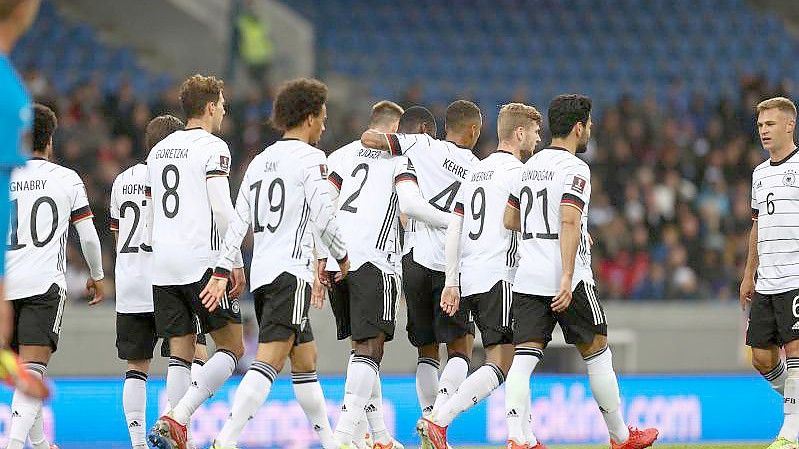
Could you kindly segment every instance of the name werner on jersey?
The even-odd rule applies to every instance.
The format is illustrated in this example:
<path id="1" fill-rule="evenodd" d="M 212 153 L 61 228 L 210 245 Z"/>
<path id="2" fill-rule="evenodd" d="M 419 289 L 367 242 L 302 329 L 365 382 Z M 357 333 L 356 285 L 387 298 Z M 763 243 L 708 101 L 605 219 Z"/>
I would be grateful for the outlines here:
<path id="1" fill-rule="evenodd" d="M 482 171 L 473 173 L 471 178 L 471 182 L 476 182 L 487 181 L 493 178 L 494 171 L 492 170 L 489 171 Z"/>
<path id="2" fill-rule="evenodd" d="M 551 170 L 526 170 L 523 171 L 521 180 L 524 181 L 532 180 L 539 181 L 553 181 L 555 174 L 555 172 Z"/>
<path id="3" fill-rule="evenodd" d="M 460 178 L 465 179 L 468 173 L 468 170 L 464 168 L 450 159 L 445 158 L 445 159 L 442 165 L 443 168 L 451 172 Z"/>
<path id="4" fill-rule="evenodd" d="M 157 149 L 153 158 L 158 159 L 183 159 L 188 158 L 189 149 Z"/>
<path id="5" fill-rule="evenodd" d="M 46 184 L 47 180 L 43 180 L 34 180 L 16 181 L 10 183 L 10 191 L 13 192 L 20 191 L 39 190 L 44 189 Z"/>

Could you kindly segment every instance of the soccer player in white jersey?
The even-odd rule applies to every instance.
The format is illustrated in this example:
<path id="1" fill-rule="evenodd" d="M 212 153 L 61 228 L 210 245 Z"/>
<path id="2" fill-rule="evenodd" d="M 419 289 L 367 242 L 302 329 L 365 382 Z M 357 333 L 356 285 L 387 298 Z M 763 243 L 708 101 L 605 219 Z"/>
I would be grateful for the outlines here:
<path id="1" fill-rule="evenodd" d="M 436 208 L 423 199 L 418 187 L 415 169 L 406 156 L 395 157 L 387 152 L 364 147 L 360 141 L 355 141 L 334 152 L 329 159 L 331 163 L 329 180 L 335 188 L 334 195 L 338 200 L 337 216 L 349 249 L 351 268 L 348 278 L 332 286 L 331 303 L 336 319 L 339 340 L 351 337 L 355 352 L 348 367 L 343 406 L 336 428 L 336 437 L 341 447 L 348 447 L 353 438 L 358 442 L 357 423 L 363 420 L 364 411 L 373 431 L 373 447 L 383 449 L 400 448 L 400 444 L 391 438 L 383 421 L 379 365 L 382 359 L 384 343 L 393 340 L 396 303 L 400 291 L 401 255 L 399 216 L 401 212 L 418 221 L 443 229 L 451 215 Z M 417 131 L 426 110 L 416 107 L 404 112 L 397 104 L 384 101 L 374 107 L 369 128 L 378 132 Z"/>
<path id="2" fill-rule="evenodd" d="M 740 299 L 742 308 L 751 303 L 745 343 L 752 348 L 752 364 L 784 398 L 784 422 L 776 439 L 768 449 L 796 449 L 799 430 L 799 329 L 799 224 L 795 221 L 799 210 L 799 151 L 794 141 L 797 111 L 793 101 L 777 96 L 757 104 L 757 126 L 762 144 L 769 154 L 769 158 L 754 169 L 752 177 L 752 209 L 753 225 L 750 233 L 747 261 L 740 288 Z M 782 362 L 779 351 L 780 346 L 785 350 L 786 362 Z"/>
<path id="3" fill-rule="evenodd" d="M 66 298 L 66 245 L 70 222 L 75 227 L 80 238 L 81 248 L 91 273 L 85 287 L 91 294 L 90 305 L 99 304 L 103 299 L 104 288 L 101 247 L 82 180 L 74 171 L 50 162 L 53 151 L 53 136 L 57 123 L 55 115 L 47 106 L 36 104 L 34 108 L 34 125 L 32 159 L 12 174 L 10 184 L 12 215 L 7 255 L 6 298 L 12 301 L 16 326 L 10 347 L 18 351 L 30 374 L 42 378 L 52 354 L 57 348 Z M 41 400 L 15 390 L 11 405 L 12 414 L 7 449 L 22 449 L 28 436 L 35 449 L 46 449 L 51 446 L 45 439 L 42 429 Z"/>
<path id="4" fill-rule="evenodd" d="M 169 340 L 171 358 L 167 374 L 167 390 L 172 392 L 170 400 L 171 409 L 155 423 L 147 439 L 156 447 L 162 449 L 187 449 L 187 425 L 193 412 L 218 389 L 231 374 L 244 351 L 240 310 L 237 299 L 245 283 L 241 253 L 237 252 L 232 274 L 233 284 L 229 297 L 224 297 L 220 307 L 210 311 L 201 304 L 199 295 L 211 275 L 222 237 L 235 213 L 230 196 L 228 180 L 231 157 L 227 144 L 212 133 L 219 132 L 225 113 L 225 99 L 223 95 L 223 82 L 211 76 L 193 75 L 181 85 L 180 98 L 187 120 L 186 129 L 175 132 L 156 144 L 147 157 L 146 194 L 153 206 L 146 209 L 147 229 L 153 249 L 151 271 L 156 329 L 159 336 Z M 193 380 L 189 369 L 194 352 L 197 332 L 210 334 L 217 350 L 197 372 Z"/>
<path id="5" fill-rule="evenodd" d="M 530 403 L 530 378 L 535 367 L 542 357 L 556 324 L 560 325 L 567 343 L 575 345 L 586 362 L 590 387 L 608 428 L 612 449 L 638 449 L 650 446 L 659 435 L 656 429 L 639 430 L 626 425 L 621 414 L 619 389 L 607 340 L 607 326 L 593 278 L 587 224 L 588 207 L 591 190 L 589 166 L 574 155 L 586 151 L 591 129 L 591 99 L 581 95 L 560 95 L 550 102 L 548 113 L 549 128 L 552 135 L 551 145 L 536 153 L 526 162 L 515 181 L 505 212 L 505 227 L 521 232 L 519 264 L 513 284 L 513 336 L 516 349 L 506 383 L 506 411 L 510 448 L 527 447 L 523 428 L 526 424 Z"/>
<path id="6" fill-rule="evenodd" d="M 486 352 L 486 363 L 468 377 L 448 400 L 434 409 L 433 414 L 422 421 L 427 442 L 437 449 L 447 448 L 446 430 L 450 423 L 460 414 L 478 403 L 504 382 L 513 357 L 511 318 L 512 283 L 517 263 L 517 233 L 504 227 L 505 204 L 523 164 L 520 160 L 529 158 L 540 139 L 539 133 L 542 117 L 534 107 L 512 102 L 501 108 L 497 120 L 498 146 L 496 151 L 474 165 L 456 200 L 455 212 L 448 227 L 446 247 L 447 262 L 446 283 L 441 298 L 441 306 L 445 312 L 452 314 L 460 307 L 474 315 Z M 546 449 L 530 432 L 527 444 L 536 449 Z"/>
<path id="7" fill-rule="evenodd" d="M 238 386 L 229 417 L 212 446 L 217 449 L 235 448 L 240 433 L 264 402 L 286 359 L 290 358 L 295 395 L 317 431 L 325 449 L 335 447 L 326 412 L 325 401 L 316 376 L 316 347 L 308 317 L 315 264 L 311 237 L 313 232 L 341 266 L 340 280 L 347 274 L 349 263 L 341 230 L 335 218 L 327 180 L 328 171 L 325 153 L 311 145 L 317 144 L 325 128 L 327 87 L 314 79 L 298 79 L 283 84 L 276 96 L 273 107 L 272 124 L 284 132 L 283 138 L 255 157 L 246 170 L 236 202 L 236 218 L 226 234 L 214 274 L 201 294 L 205 306 L 213 311 L 223 299 L 229 270 L 235 265 L 238 249 L 248 229 L 252 226 L 254 238 L 253 260 L 250 272 L 256 317 L 259 325 L 259 345 L 254 361 Z"/>
<path id="8" fill-rule="evenodd" d="M 444 286 L 445 257 L 444 253 L 445 229 L 416 222 L 414 250 L 403 258 L 403 281 L 408 311 L 408 338 L 417 349 L 419 357 L 416 376 L 418 398 L 424 416 L 430 415 L 437 404 L 443 403 L 459 386 L 467 376 L 474 335 L 474 325 L 467 311 L 460 310 L 453 316 L 445 315 L 440 306 L 440 296 Z M 368 147 L 389 150 L 393 155 L 407 155 L 418 173 L 418 183 L 424 198 L 441 211 L 449 213 L 453 211 L 457 194 L 471 167 L 478 160 L 471 152 L 479 137 L 482 124 L 481 112 L 473 102 L 458 100 L 449 105 L 446 112 L 446 140 L 438 140 L 425 134 L 389 134 L 367 131 L 362 136 L 362 143 Z M 439 379 L 439 343 L 447 344 L 448 361 Z"/>

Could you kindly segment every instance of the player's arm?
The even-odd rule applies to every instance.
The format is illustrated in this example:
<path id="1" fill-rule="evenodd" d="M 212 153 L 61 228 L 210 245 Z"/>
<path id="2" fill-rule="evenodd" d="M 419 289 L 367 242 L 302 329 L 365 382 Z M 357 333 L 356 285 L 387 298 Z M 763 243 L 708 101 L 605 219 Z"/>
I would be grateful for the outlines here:
<path id="1" fill-rule="evenodd" d="M 755 286 L 755 274 L 759 265 L 759 258 L 757 250 L 758 232 L 757 226 L 758 212 L 756 200 L 753 199 L 752 206 L 752 227 L 749 235 L 747 259 L 743 275 L 739 292 L 739 299 L 742 308 L 745 308 L 751 301 Z"/>
<path id="2" fill-rule="evenodd" d="M 510 194 L 504 211 L 503 220 L 504 227 L 509 230 L 519 232 L 521 231 L 521 216 L 519 206 L 519 199 L 514 194 Z"/>
<path id="3" fill-rule="evenodd" d="M 435 227 L 441 228 L 445 228 L 449 225 L 450 219 L 450 213 L 437 209 L 424 199 L 420 191 L 415 170 L 407 158 L 403 158 L 397 165 L 394 176 L 395 190 L 398 196 L 400 211 L 408 217 L 428 224 Z"/>
<path id="4" fill-rule="evenodd" d="M 90 277 L 86 283 L 86 287 L 92 297 L 88 305 L 96 304 L 104 300 L 104 274 L 102 264 L 102 255 L 99 237 L 93 221 L 93 214 L 89 206 L 84 184 L 76 174 L 74 176 L 72 208 L 70 220 L 78 233 L 82 252 L 90 271 Z"/>
<path id="5" fill-rule="evenodd" d="M 572 297 L 572 282 L 575 269 L 575 261 L 581 235 L 581 222 L 583 210 L 590 196 L 590 173 L 587 166 L 582 166 L 573 174 L 566 176 L 565 184 L 560 203 L 560 228 L 558 237 L 560 244 L 560 249 L 562 264 L 562 271 L 559 294 L 553 299 L 551 306 L 552 310 L 557 313 L 565 311 L 570 304 Z"/>
<path id="6" fill-rule="evenodd" d="M 461 244 L 462 230 L 464 221 L 463 216 L 463 207 L 461 203 L 457 203 L 454 212 L 451 216 L 450 222 L 447 228 L 447 232 L 445 244 L 445 255 L 446 259 L 445 272 L 445 287 L 442 291 L 440 301 L 440 305 L 443 311 L 453 317 L 459 308 L 460 295 L 459 284 L 459 271 L 461 251 Z"/>
<path id="7" fill-rule="evenodd" d="M 118 186 L 116 180 L 112 186 L 111 196 L 110 199 L 109 216 L 110 220 L 109 227 L 114 239 L 114 247 L 116 248 L 118 241 L 118 236 L 120 216 L 120 211 L 119 202 L 117 198 Z"/>
<path id="8" fill-rule="evenodd" d="M 302 174 L 302 183 L 306 201 L 310 208 L 310 219 L 323 246 L 327 248 L 331 256 L 339 262 L 340 272 L 336 279 L 344 278 L 349 270 L 349 263 L 347 253 L 341 231 L 335 217 L 335 209 L 330 195 L 327 178 L 326 160 L 322 152 L 315 152 L 304 157 L 301 163 L 306 165 Z"/>
<path id="9" fill-rule="evenodd" d="M 384 133 L 372 130 L 366 130 L 361 137 L 361 142 L 365 147 L 389 152 L 395 156 L 406 154 L 413 148 L 422 141 L 423 137 L 430 138 L 426 135 L 408 134 Z"/>

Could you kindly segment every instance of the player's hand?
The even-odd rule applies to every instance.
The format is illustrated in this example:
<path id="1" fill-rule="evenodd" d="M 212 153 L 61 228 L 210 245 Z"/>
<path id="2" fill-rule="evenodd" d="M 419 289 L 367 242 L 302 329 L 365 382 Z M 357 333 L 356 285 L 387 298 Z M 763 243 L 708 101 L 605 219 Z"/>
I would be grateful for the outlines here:
<path id="1" fill-rule="evenodd" d="M 231 273 L 231 279 L 232 281 L 231 290 L 228 295 L 232 298 L 238 298 L 243 291 L 246 286 L 246 275 L 242 266 L 241 268 L 234 268 Z"/>
<path id="2" fill-rule="evenodd" d="M 315 276 L 312 288 L 311 295 L 310 303 L 314 308 L 318 309 L 322 309 L 324 304 L 325 297 L 326 291 L 326 287 L 322 283 L 318 277 Z"/>
<path id="3" fill-rule="evenodd" d="M 754 293 L 754 286 L 755 288 L 754 279 L 750 276 L 745 275 L 741 282 L 739 294 L 739 299 L 742 310 L 745 310 L 747 306 L 751 303 L 752 297 Z"/>
<path id="4" fill-rule="evenodd" d="M 13 333 L 14 317 L 13 307 L 10 301 L 6 300 L 4 286 L 4 282 L 0 279 L 0 348 L 9 346 Z"/>
<path id="5" fill-rule="evenodd" d="M 440 305 L 445 314 L 449 316 L 454 316 L 457 311 L 458 311 L 459 307 L 460 296 L 459 287 L 453 286 L 445 287 L 442 292 L 440 301 Z"/>
<path id="6" fill-rule="evenodd" d="M 316 266 L 316 279 L 320 282 L 323 287 L 330 288 L 332 287 L 330 276 L 326 270 L 326 265 L 327 259 L 318 259 Z"/>
<path id="7" fill-rule="evenodd" d="M 86 283 L 86 289 L 89 296 L 91 298 L 88 304 L 91 306 L 98 304 L 104 300 L 104 279 L 96 280 L 91 279 L 93 278 L 89 278 Z"/>
<path id="8" fill-rule="evenodd" d="M 552 299 L 551 308 L 555 313 L 560 313 L 567 310 L 572 300 L 572 277 L 568 275 L 564 274 L 561 278 L 559 293 Z"/>
<path id="9" fill-rule="evenodd" d="M 339 263 L 340 270 L 339 272 L 335 274 L 334 278 L 335 282 L 339 282 L 344 279 L 347 275 L 350 268 L 350 262 L 348 258 L 342 263 Z"/>
<path id="10" fill-rule="evenodd" d="M 222 297 L 225 293 L 228 281 L 227 278 L 212 276 L 205 287 L 200 294 L 200 298 L 203 305 L 210 312 L 216 310 Z"/>
<path id="11" fill-rule="evenodd" d="M 590 248 L 591 247 L 594 245 L 594 241 L 590 233 L 587 234 L 588 238 L 588 242 Z"/>

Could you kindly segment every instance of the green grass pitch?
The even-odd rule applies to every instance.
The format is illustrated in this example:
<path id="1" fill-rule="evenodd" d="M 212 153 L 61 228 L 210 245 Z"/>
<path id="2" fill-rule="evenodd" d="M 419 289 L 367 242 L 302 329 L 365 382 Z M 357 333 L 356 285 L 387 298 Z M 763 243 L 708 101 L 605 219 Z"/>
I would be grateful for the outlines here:
<path id="1" fill-rule="evenodd" d="M 708 444 L 691 443 L 665 444 L 660 444 L 656 443 L 651 449 L 765 449 L 771 442 L 765 442 L 763 443 L 750 443 L 734 444 L 730 443 Z M 609 449 L 608 445 L 547 445 L 551 449 Z M 456 446 L 452 449 L 485 449 L 494 446 Z"/>

